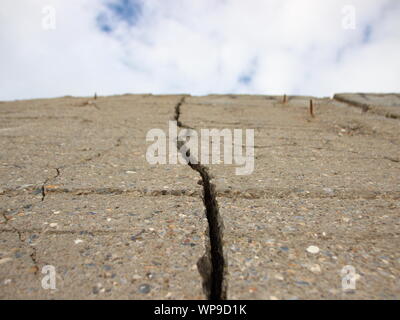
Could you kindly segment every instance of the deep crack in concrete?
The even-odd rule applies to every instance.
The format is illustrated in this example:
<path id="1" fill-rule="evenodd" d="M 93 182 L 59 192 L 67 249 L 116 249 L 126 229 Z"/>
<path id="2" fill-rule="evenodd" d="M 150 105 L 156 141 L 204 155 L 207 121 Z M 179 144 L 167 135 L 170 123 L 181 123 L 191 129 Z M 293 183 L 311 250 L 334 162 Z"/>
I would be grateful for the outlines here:
<path id="1" fill-rule="evenodd" d="M 203 290 L 209 300 L 223 300 L 227 298 L 227 283 L 226 279 L 227 269 L 227 260 L 224 255 L 223 246 L 223 222 L 219 212 L 218 203 L 216 199 L 217 195 L 215 185 L 211 182 L 211 178 L 207 167 L 200 164 L 191 157 L 189 148 L 182 151 L 185 142 L 180 141 L 176 141 L 177 148 L 188 161 L 188 165 L 201 176 L 201 184 L 203 187 L 203 202 L 205 207 L 205 211 L 208 224 L 207 235 L 209 240 L 206 244 L 206 253 L 198 260 L 197 265 L 200 274 L 202 278 Z M 174 119 L 177 123 L 178 127 L 183 128 L 191 128 L 182 124 L 180 120 L 181 108 L 185 100 L 184 96 L 178 103 L 175 108 L 175 112 Z"/>

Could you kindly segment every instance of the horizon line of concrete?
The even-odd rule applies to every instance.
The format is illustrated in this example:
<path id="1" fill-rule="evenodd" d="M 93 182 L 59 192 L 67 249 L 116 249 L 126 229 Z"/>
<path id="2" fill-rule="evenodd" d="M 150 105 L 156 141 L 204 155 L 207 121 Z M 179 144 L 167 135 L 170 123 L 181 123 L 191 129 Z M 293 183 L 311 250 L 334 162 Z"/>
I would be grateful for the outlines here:
<path id="1" fill-rule="evenodd" d="M 202 95 L 198 95 L 189 93 L 126 93 L 120 94 L 100 95 L 95 92 L 89 96 L 70 95 L 60 96 L 44 97 L 38 98 L 38 97 L 19 99 L 12 99 L 0 100 L 0 102 L 11 102 L 24 101 L 41 100 L 60 99 L 65 98 L 88 99 L 93 99 L 103 97 L 134 96 L 153 96 L 157 97 L 180 96 L 204 97 L 213 96 L 235 96 L 270 97 L 282 97 L 286 96 L 292 98 L 302 98 L 325 99 L 333 99 L 337 95 L 351 94 L 356 95 L 360 94 L 373 95 L 399 95 L 400 92 L 343 92 L 335 93 L 330 96 L 318 96 L 293 94 L 282 93 L 284 94 L 259 94 L 237 93 L 211 93 Z"/>

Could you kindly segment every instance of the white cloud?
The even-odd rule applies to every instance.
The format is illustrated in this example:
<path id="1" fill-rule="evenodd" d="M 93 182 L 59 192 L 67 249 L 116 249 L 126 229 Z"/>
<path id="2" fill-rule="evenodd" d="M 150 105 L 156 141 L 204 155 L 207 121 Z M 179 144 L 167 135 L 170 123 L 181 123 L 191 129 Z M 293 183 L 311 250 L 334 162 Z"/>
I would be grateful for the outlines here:
<path id="1" fill-rule="evenodd" d="M 55 0 L 33 0 L 27 1 L 3 0 L 0 10 L 0 100 L 70 95 L 115 94 L 130 92 L 174 93 L 183 92 L 198 94 L 234 92 L 238 93 L 327 95 L 343 91 L 400 91 L 400 3 L 396 0 L 251 0 L 247 1 L 239 0 L 83 0 L 77 1 Z M 349 4 L 355 5 L 357 24 L 355 31 L 342 29 L 342 7 Z M 50 4 L 56 8 L 56 30 L 43 30 L 41 25 L 43 17 L 42 8 Z M 134 4 L 130 17 L 119 10 L 124 1 Z M 103 17 L 102 23 L 108 33 L 100 30 L 99 16 Z M 105 4 L 115 4 L 112 8 Z"/>

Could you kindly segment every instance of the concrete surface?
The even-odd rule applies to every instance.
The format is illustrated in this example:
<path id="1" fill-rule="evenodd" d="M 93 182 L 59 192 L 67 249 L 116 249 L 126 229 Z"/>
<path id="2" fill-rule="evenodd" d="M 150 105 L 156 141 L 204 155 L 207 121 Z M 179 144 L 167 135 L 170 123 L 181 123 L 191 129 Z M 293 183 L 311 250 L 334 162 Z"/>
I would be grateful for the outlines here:
<path id="1" fill-rule="evenodd" d="M 371 113 L 382 115 L 390 118 L 399 119 L 400 117 L 400 94 L 367 94 L 359 93 L 357 94 L 336 94 L 334 97 L 336 100 L 344 102 L 360 108 Z"/>
<path id="2" fill-rule="evenodd" d="M 186 165 L 149 165 L 144 155 L 151 142 L 146 142 L 146 132 L 157 127 L 168 133 L 168 121 L 174 117 L 175 108 L 182 96 L 125 95 L 93 98 L 62 98 L 0 103 L 0 299 L 205 299 L 196 263 L 206 249 L 207 229 L 199 174 Z M 219 210 L 224 222 L 224 250 L 228 264 L 226 279 L 229 299 L 400 299 L 400 237 L 400 148 L 399 95 L 341 94 L 332 99 L 320 99 L 309 97 L 289 97 L 285 104 L 279 96 L 216 95 L 184 98 L 179 119 L 183 124 L 198 130 L 204 128 L 255 129 L 255 171 L 249 176 L 235 176 L 236 165 L 207 165 L 216 187 Z M 57 290 L 42 289 L 42 268 L 45 264 L 56 267 Z M 343 291 L 341 269 L 349 264 L 356 269 L 356 289 Z M 310 98 L 314 104 L 314 118 L 309 113 Z"/>

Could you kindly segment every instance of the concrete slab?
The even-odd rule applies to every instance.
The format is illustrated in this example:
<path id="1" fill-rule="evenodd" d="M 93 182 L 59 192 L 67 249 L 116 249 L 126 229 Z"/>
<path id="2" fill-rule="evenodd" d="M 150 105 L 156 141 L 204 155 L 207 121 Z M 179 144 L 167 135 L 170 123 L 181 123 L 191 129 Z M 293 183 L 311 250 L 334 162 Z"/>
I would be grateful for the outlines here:
<path id="1" fill-rule="evenodd" d="M 234 199 L 220 198 L 220 210 L 226 225 L 230 227 L 225 230 L 226 247 L 229 265 L 229 298 L 235 299 L 398 299 L 399 295 L 398 291 L 400 271 L 396 248 L 399 238 L 398 201 L 376 200 L 304 199 L 295 196 L 282 199 Z M 348 265 L 352 265 L 360 276 L 356 283 L 356 291 L 342 292 L 342 279 L 341 270 Z M 318 246 L 319 252 L 315 254 L 306 251 L 311 246 Z"/>
<path id="2" fill-rule="evenodd" d="M 385 116 L 391 118 L 400 119 L 400 95 L 392 93 L 384 94 L 370 94 L 358 93 L 356 94 L 338 94 L 334 95 L 334 99 L 360 108 L 366 111 L 377 114 Z"/>
<path id="3" fill-rule="evenodd" d="M 40 202 L 16 215 L 7 214 L 7 223 L 0 225 L 2 259 L 9 259 L 4 264 L 0 276 L 0 298 L 8 298 L 39 299 L 44 298 L 71 299 L 204 299 L 195 262 L 203 253 L 205 240 L 204 236 L 205 224 L 202 204 L 197 198 L 168 196 L 158 197 L 144 197 L 97 195 L 78 196 L 74 197 L 67 194 L 51 194 L 44 202 Z M 57 290 L 44 290 L 41 285 L 41 280 L 44 276 L 40 272 L 45 265 L 53 265 L 57 273 Z M 2 199 L 2 206 L 8 203 Z"/>
<path id="4" fill-rule="evenodd" d="M 351 94 L 339 99 L 292 96 L 282 96 L 211 95 L 204 97 L 188 97 L 179 105 L 183 96 L 130 95 L 103 97 L 45 99 L 1 103 L 0 111 L 0 161 L 0 299 L 205 299 L 206 295 L 202 288 L 209 276 L 209 265 L 197 263 L 209 244 L 205 214 L 216 199 L 224 224 L 221 234 L 228 267 L 223 280 L 228 286 L 227 297 L 233 299 L 400 299 L 400 262 L 398 253 L 400 205 L 400 149 L 399 120 L 389 115 L 397 113 L 397 95 Z M 149 165 L 145 155 L 150 142 L 146 141 L 148 131 L 156 128 L 168 132 L 168 121 L 176 117 L 182 124 L 197 129 L 255 129 L 255 165 L 253 174 L 241 176 L 235 174 L 236 164 L 206 164 L 216 189 L 216 198 L 203 204 L 201 197 L 203 190 L 211 191 L 195 170 L 187 165 Z M 42 289 L 42 267 L 53 264 L 57 273 L 57 290 Z M 343 291 L 341 270 L 348 265 L 354 266 L 356 274 L 356 290 Z M 368 112 L 364 112 L 357 103 L 368 104 Z M 311 114 L 310 99 L 314 103 Z"/>
<path id="5" fill-rule="evenodd" d="M 398 230 L 399 180 L 399 147 L 398 122 L 372 114 L 364 114 L 359 110 L 342 105 L 328 99 L 313 99 L 314 117 L 309 112 L 310 99 L 297 97 L 284 104 L 276 100 L 260 100 L 255 104 L 254 99 L 219 97 L 204 104 L 198 103 L 201 98 L 188 98 L 181 109 L 181 118 L 183 123 L 198 130 L 202 128 L 255 129 L 255 170 L 251 176 L 235 176 L 235 165 L 208 165 L 219 193 L 220 211 L 228 227 L 224 232 L 229 265 L 229 298 L 237 299 L 397 299 L 399 295 L 399 268 L 395 246 L 389 245 L 398 242 L 399 236 Z M 349 293 L 343 293 L 341 286 L 341 269 L 347 265 L 352 265 L 364 275 L 365 280 L 360 282 L 362 289 Z M 316 257 L 307 253 L 306 249 L 313 244 L 326 253 L 325 257 Z M 358 212 L 356 222 L 345 214 Z M 243 100 L 237 105 L 231 100 Z M 300 213 L 303 209 L 306 213 L 306 218 Z"/>

